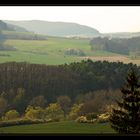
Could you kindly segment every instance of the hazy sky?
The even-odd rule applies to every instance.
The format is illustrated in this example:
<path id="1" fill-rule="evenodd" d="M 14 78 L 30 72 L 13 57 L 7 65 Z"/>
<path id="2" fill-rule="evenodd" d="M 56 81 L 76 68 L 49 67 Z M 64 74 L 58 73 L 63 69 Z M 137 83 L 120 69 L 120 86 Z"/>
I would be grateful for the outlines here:
<path id="1" fill-rule="evenodd" d="M 94 28 L 98 30 L 102 33 L 113 32 L 140 32 L 140 6 L 0 6 L 0 19 L 3 20 L 37 20 L 56 21 L 75 22 L 83 25 L 87 25 Z"/>

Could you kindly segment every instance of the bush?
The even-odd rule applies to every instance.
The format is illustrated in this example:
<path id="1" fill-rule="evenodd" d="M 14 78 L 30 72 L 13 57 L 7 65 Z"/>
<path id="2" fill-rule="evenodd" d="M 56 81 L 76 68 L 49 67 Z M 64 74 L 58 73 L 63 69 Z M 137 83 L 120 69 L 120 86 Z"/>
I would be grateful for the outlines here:
<path id="1" fill-rule="evenodd" d="M 45 119 L 46 114 L 45 109 L 44 109 L 40 107 L 36 107 L 28 106 L 25 112 L 27 112 L 25 114 L 25 118 L 33 120 L 36 119 Z"/>
<path id="2" fill-rule="evenodd" d="M 4 117 L 2 118 L 5 120 L 11 120 L 16 119 L 20 116 L 18 112 L 15 110 L 8 110 L 10 111 L 6 112 Z"/>
<path id="3" fill-rule="evenodd" d="M 69 118 L 74 120 L 78 117 L 80 116 L 82 107 L 83 107 L 83 104 L 74 104 L 71 109 L 70 113 L 69 114 Z"/>
<path id="4" fill-rule="evenodd" d="M 92 120 L 97 118 L 98 114 L 96 113 L 88 113 L 86 116 L 87 120 Z"/>
<path id="5" fill-rule="evenodd" d="M 96 119 L 88 120 L 87 120 L 86 116 L 81 116 L 77 118 L 76 121 L 76 122 L 83 123 L 92 123 L 96 122 Z"/>
<path id="6" fill-rule="evenodd" d="M 17 125 L 22 125 L 31 124 L 44 123 L 45 121 L 40 119 L 36 119 L 32 120 L 27 119 L 23 118 L 25 119 L 20 119 L 14 120 L 4 121 L 0 122 L 0 127 L 12 126 Z"/>
<path id="7" fill-rule="evenodd" d="M 77 122 L 83 123 L 87 123 L 87 120 L 85 116 L 81 116 L 77 118 L 76 121 Z"/>
<path id="8" fill-rule="evenodd" d="M 48 107 L 47 107 L 45 111 L 46 111 L 46 119 L 52 119 L 52 120 L 57 122 L 64 119 L 64 113 L 60 105 L 61 104 L 55 103 L 51 103 L 51 105 L 50 103 Z"/>
<path id="9" fill-rule="evenodd" d="M 78 49 L 74 49 L 70 48 L 66 50 L 64 54 L 67 55 L 72 55 L 81 56 L 85 56 L 85 54 L 82 50 Z"/>
<path id="10" fill-rule="evenodd" d="M 109 121 L 109 116 L 110 116 L 107 112 L 106 114 L 102 114 L 98 116 L 97 122 L 101 123 L 105 123 Z"/>

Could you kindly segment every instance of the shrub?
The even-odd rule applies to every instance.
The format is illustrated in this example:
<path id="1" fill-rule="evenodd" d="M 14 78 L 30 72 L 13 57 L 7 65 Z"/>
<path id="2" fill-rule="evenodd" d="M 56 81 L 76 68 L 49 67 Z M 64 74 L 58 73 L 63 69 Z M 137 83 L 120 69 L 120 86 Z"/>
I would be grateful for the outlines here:
<path id="1" fill-rule="evenodd" d="M 101 123 L 105 123 L 109 121 L 109 116 L 110 116 L 107 112 L 106 114 L 102 114 L 98 116 L 97 122 Z"/>
<path id="2" fill-rule="evenodd" d="M 74 120 L 78 117 L 80 116 L 82 107 L 83 107 L 83 104 L 74 104 L 71 109 L 70 113 L 69 114 L 69 118 Z"/>
<path id="3" fill-rule="evenodd" d="M 82 50 L 78 49 L 74 49 L 70 48 L 66 50 L 64 54 L 67 55 L 72 55 L 81 56 L 85 56 L 85 54 Z"/>
<path id="4" fill-rule="evenodd" d="M 45 121 L 40 119 L 28 120 L 30 119 L 21 118 L 23 119 L 12 120 L 4 121 L 0 122 L 0 127 L 12 126 L 17 125 L 22 125 L 31 124 L 44 123 Z"/>
<path id="5" fill-rule="evenodd" d="M 97 119 L 87 120 L 86 116 L 81 116 L 77 118 L 76 121 L 76 122 L 85 123 L 92 123 L 96 122 Z"/>
<path id="6" fill-rule="evenodd" d="M 46 114 L 45 109 L 43 109 L 40 107 L 36 107 L 28 106 L 25 112 L 27 112 L 25 114 L 25 118 L 34 120 L 35 119 L 45 119 Z"/>
<path id="7" fill-rule="evenodd" d="M 5 120 L 11 120 L 16 119 L 20 116 L 18 112 L 15 110 L 8 110 L 10 111 L 6 112 L 4 117 L 2 118 Z"/>
<path id="8" fill-rule="evenodd" d="M 58 103 L 53 103 L 49 104 L 49 105 L 46 109 L 46 119 L 52 119 L 54 121 L 59 121 L 64 119 L 64 113 L 61 107 Z"/>
<path id="9" fill-rule="evenodd" d="M 97 118 L 98 114 L 96 113 L 88 113 L 86 116 L 87 120 L 92 120 Z"/>
<path id="10" fill-rule="evenodd" d="M 83 123 L 87 123 L 87 120 L 85 116 L 81 116 L 77 118 L 76 121 L 77 122 Z"/>

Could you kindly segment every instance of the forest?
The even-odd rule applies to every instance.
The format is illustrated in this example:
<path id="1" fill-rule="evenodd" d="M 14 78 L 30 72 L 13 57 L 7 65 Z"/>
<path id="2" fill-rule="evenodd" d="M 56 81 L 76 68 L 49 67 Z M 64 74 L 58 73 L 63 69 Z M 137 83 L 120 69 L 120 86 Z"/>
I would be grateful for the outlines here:
<path id="1" fill-rule="evenodd" d="M 0 103 L 1 117 L 9 110 L 14 109 L 18 111 L 22 116 L 29 105 L 36 107 L 45 107 L 60 100 L 68 102 L 68 106 L 71 107 L 76 104 L 80 105 L 84 103 L 83 111 L 82 112 L 83 114 L 95 112 L 102 112 L 103 108 L 107 105 L 112 103 L 116 98 L 119 98 L 120 94 L 119 89 L 124 82 L 128 71 L 132 68 L 139 72 L 140 72 L 140 67 L 131 63 L 127 64 L 123 64 L 122 62 L 113 62 L 111 63 L 106 61 L 100 62 L 94 62 L 90 60 L 83 61 L 79 62 L 74 62 L 74 63 L 55 66 L 48 66 L 44 64 L 32 64 L 25 62 L 10 62 L 0 64 Z M 68 111 L 67 114 L 70 110 L 69 107 Z"/>
<path id="2" fill-rule="evenodd" d="M 114 38 L 102 37 L 104 38 L 100 37 L 96 37 L 98 38 L 94 38 L 90 41 L 91 49 L 94 50 L 104 50 L 120 54 L 128 55 L 132 52 L 139 54 L 136 52 L 139 52 L 140 48 L 139 49 L 140 43 L 140 37 L 124 38 Z"/>

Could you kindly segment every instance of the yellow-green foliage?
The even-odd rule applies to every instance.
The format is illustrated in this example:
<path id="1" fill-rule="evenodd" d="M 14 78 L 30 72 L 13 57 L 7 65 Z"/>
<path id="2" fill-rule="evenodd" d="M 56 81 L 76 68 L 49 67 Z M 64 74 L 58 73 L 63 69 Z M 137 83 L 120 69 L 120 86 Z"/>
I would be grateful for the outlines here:
<path id="1" fill-rule="evenodd" d="M 28 106 L 25 112 L 25 118 L 33 120 L 36 119 L 45 119 L 46 114 L 45 109 L 44 109 L 40 107 L 36 107 Z"/>
<path id="2" fill-rule="evenodd" d="M 47 121 L 58 121 L 64 118 L 64 114 L 63 110 L 62 110 L 60 105 L 57 103 L 51 103 L 53 104 L 49 104 L 49 106 L 45 109 L 44 109 L 40 107 L 36 107 L 28 106 L 25 112 L 25 118 L 33 120 L 36 119 L 41 119 Z"/>
<path id="3" fill-rule="evenodd" d="M 53 103 L 49 104 L 49 105 L 46 109 L 46 115 L 47 113 L 46 118 L 47 119 L 52 119 L 54 121 L 58 121 L 62 119 L 64 119 L 64 114 L 63 110 L 62 110 L 60 105 L 57 103 Z"/>
<path id="4" fill-rule="evenodd" d="M 77 118 L 76 121 L 82 123 L 86 123 L 87 122 L 87 118 L 85 116 L 81 116 Z"/>
<path id="5" fill-rule="evenodd" d="M 6 115 L 3 117 L 3 120 L 11 120 L 16 119 L 20 116 L 18 112 L 17 111 L 13 109 L 14 110 L 10 110 L 4 114 Z"/>
<path id="6" fill-rule="evenodd" d="M 76 121 L 76 122 L 83 123 L 93 123 L 97 122 L 97 119 L 93 118 L 95 119 L 88 120 L 86 116 L 81 116 L 77 118 Z"/>
<path id="7" fill-rule="evenodd" d="M 72 108 L 71 109 L 69 116 L 70 118 L 75 120 L 78 116 L 79 117 L 81 109 L 83 106 L 83 104 L 74 104 Z"/>
<path id="8" fill-rule="evenodd" d="M 105 114 L 100 114 L 98 117 L 97 121 L 100 123 L 104 123 L 109 121 L 109 117 L 110 117 L 109 113 L 103 113 Z"/>

